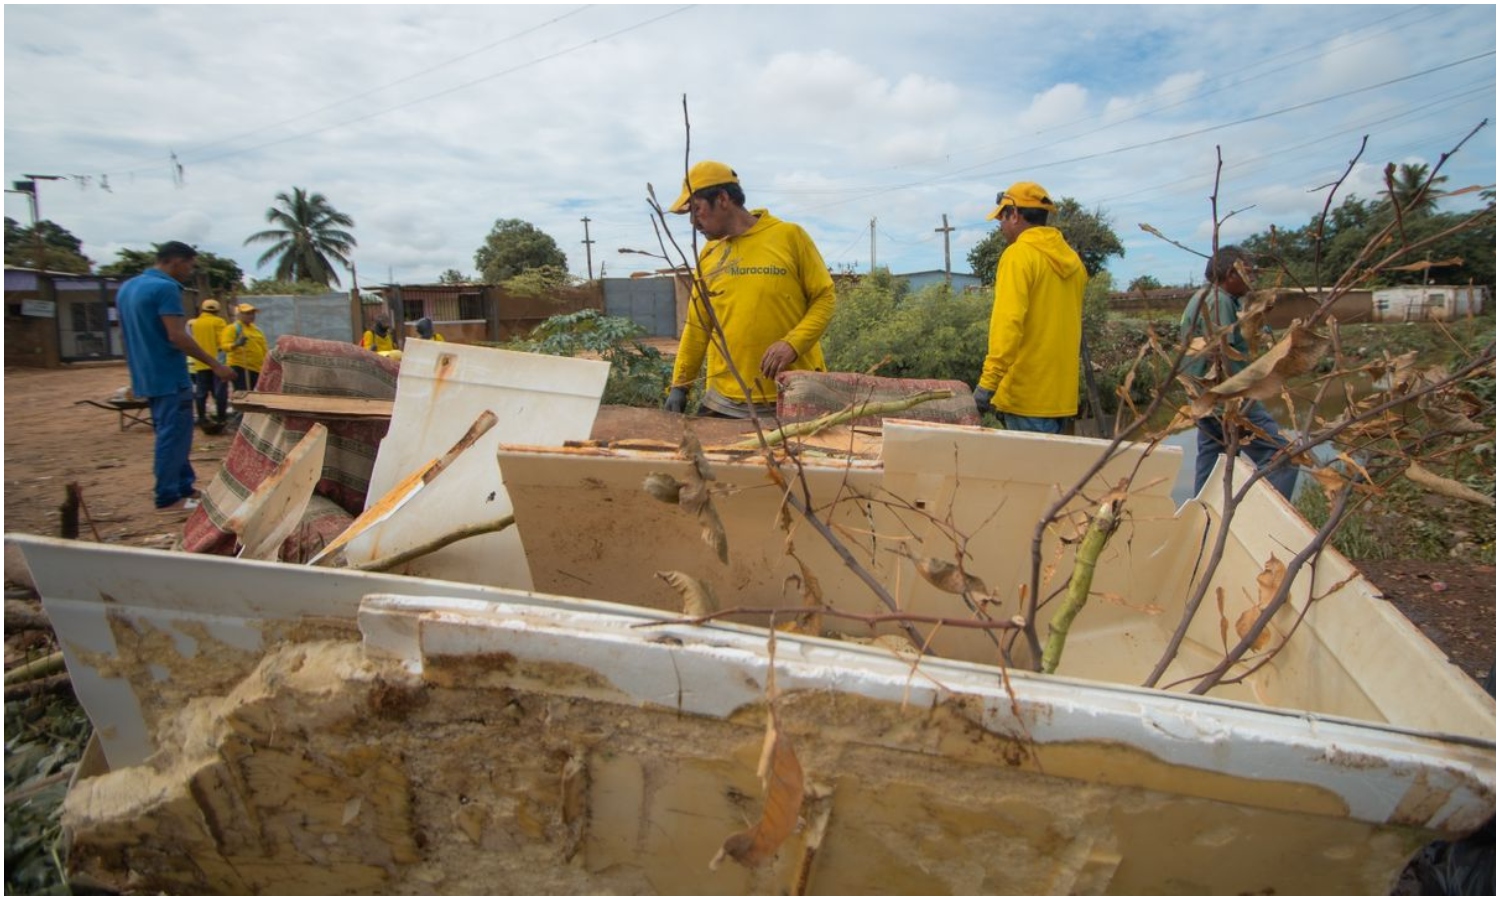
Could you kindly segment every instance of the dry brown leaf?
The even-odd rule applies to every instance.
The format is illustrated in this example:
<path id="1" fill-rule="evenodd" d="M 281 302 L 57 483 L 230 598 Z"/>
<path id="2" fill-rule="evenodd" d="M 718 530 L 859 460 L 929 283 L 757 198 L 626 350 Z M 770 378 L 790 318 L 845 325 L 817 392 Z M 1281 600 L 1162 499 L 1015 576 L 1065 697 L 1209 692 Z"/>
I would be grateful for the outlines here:
<path id="1" fill-rule="evenodd" d="M 917 571 L 925 581 L 942 591 L 953 594 L 987 594 L 988 591 L 983 581 L 976 576 L 961 571 L 955 563 L 934 558 L 919 557 L 907 553 Z"/>
<path id="2" fill-rule="evenodd" d="M 1227 618 L 1227 613 L 1225 609 L 1225 595 L 1222 586 L 1216 588 L 1216 599 L 1219 615 L 1219 630 L 1223 649 L 1226 655 L 1228 651 L 1227 636 L 1229 624 Z"/>
<path id="3" fill-rule="evenodd" d="M 1494 497 L 1479 492 L 1458 481 L 1440 476 L 1413 462 L 1408 465 L 1404 475 L 1414 483 L 1437 494 L 1486 506 L 1496 509 L 1496 501 Z"/>
<path id="4" fill-rule="evenodd" d="M 1259 597 L 1256 604 L 1258 609 L 1263 609 L 1268 606 L 1284 580 L 1286 576 L 1286 565 L 1277 558 L 1273 552 L 1256 578 L 1259 591 Z"/>
<path id="5" fill-rule="evenodd" d="M 666 473 L 651 472 L 643 480 L 642 489 L 651 496 L 663 502 L 675 505 L 679 503 L 683 484 L 671 475 Z"/>
<path id="6" fill-rule="evenodd" d="M 1196 418 L 1210 413 L 1215 405 L 1229 399 L 1244 398 L 1263 400 L 1279 395 L 1289 379 L 1312 370 L 1321 359 L 1328 345 L 1328 339 L 1306 327 L 1298 320 L 1294 320 L 1281 340 L 1266 353 L 1220 384 L 1208 387 L 1193 401 L 1192 408 Z"/>
<path id="7" fill-rule="evenodd" d="M 1261 613 L 1260 609 L 1252 607 L 1246 610 L 1240 615 L 1235 624 L 1236 631 L 1243 640 L 1253 627 L 1255 622 Z M 1268 630 L 1264 629 L 1251 642 L 1251 650 L 1257 652 L 1263 649 L 1271 637 Z"/>
<path id="8" fill-rule="evenodd" d="M 709 865 L 715 870 L 726 856 L 746 867 L 755 867 L 770 859 L 796 828 L 804 796 L 804 774 L 789 740 L 779 731 L 774 707 L 768 715 L 767 730 L 758 771 L 765 793 L 765 803 L 761 817 L 750 829 L 729 835 Z"/>
<path id="9" fill-rule="evenodd" d="M 1490 427 L 1462 412 L 1454 411 L 1434 398 L 1419 402 L 1420 407 L 1435 431 L 1459 435 L 1489 432 Z"/>
<path id="10" fill-rule="evenodd" d="M 710 483 L 713 479 L 712 471 L 698 440 L 691 430 L 686 430 L 679 452 L 694 465 L 688 474 L 688 481 L 681 486 L 678 503 L 683 509 L 696 516 L 701 527 L 700 536 L 704 543 L 712 549 L 721 562 L 727 565 L 728 559 L 727 533 L 711 499 Z"/>
<path id="11" fill-rule="evenodd" d="M 683 615 L 697 618 L 704 617 L 716 612 L 719 606 L 710 586 L 680 571 L 659 571 L 654 573 L 675 590 L 683 600 Z"/>

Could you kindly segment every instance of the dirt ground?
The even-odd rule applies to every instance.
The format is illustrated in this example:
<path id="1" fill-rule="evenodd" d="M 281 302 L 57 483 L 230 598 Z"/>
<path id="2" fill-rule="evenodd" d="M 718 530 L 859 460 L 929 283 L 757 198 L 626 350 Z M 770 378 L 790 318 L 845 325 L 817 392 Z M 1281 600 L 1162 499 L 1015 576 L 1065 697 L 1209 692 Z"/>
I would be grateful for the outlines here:
<path id="1" fill-rule="evenodd" d="M 121 430 L 115 412 L 77 403 L 83 400 L 103 400 L 130 381 L 124 363 L 98 363 L 46 370 L 7 367 L 4 371 L 4 531 L 58 535 L 67 483 L 79 484 L 86 514 L 79 525 L 82 539 L 160 548 L 170 547 L 178 535 L 188 513 L 155 511 L 151 496 L 153 433 L 141 424 Z M 1361 568 L 1393 604 L 1476 680 L 1482 680 L 1495 662 L 1496 582 L 1494 565 L 1387 561 L 1361 563 Z M 191 458 L 203 487 L 214 477 L 229 447 L 232 435 L 207 436 L 198 432 Z"/>

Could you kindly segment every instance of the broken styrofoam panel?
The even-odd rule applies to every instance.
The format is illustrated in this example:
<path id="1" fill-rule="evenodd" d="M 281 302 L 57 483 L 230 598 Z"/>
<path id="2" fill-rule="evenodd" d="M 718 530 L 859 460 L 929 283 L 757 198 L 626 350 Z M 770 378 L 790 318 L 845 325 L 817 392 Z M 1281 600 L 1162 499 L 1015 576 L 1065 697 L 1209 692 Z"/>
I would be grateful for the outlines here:
<path id="1" fill-rule="evenodd" d="M 1192 778 L 1204 798 L 1327 815 L 1340 813 L 1312 795 L 1332 790 L 1355 820 L 1460 831 L 1480 825 L 1494 799 L 1493 742 L 1436 742 L 1418 734 L 1338 719 L 1294 715 L 1251 706 L 1140 689 L 1012 672 L 1008 691 L 992 668 L 927 658 L 918 667 L 875 648 L 791 635 L 778 635 L 774 654 L 777 687 L 782 696 L 804 692 L 845 694 L 922 711 L 953 703 L 970 708 L 987 731 L 1029 741 L 1046 759 L 1048 747 L 1126 746 L 1164 764 L 1163 770 L 1091 768 L 1060 750 L 1041 771 L 1053 777 L 1087 776 L 1096 782 L 1172 789 L 1165 770 L 1179 767 L 1244 780 L 1242 785 Z M 765 636 L 743 628 L 704 628 L 657 624 L 643 611 L 596 613 L 513 604 L 449 604 L 440 598 L 375 596 L 365 599 L 361 619 L 410 617 L 417 628 L 384 631 L 393 640 L 379 649 L 415 670 L 474 661 L 467 679 L 474 684 L 661 708 L 666 713 L 728 718 L 763 701 L 772 652 Z M 1267 787 L 1263 796 L 1250 785 L 1267 781 L 1306 786 L 1311 793 Z M 372 634 L 366 633 L 366 650 L 374 650 Z"/>
<path id="2" fill-rule="evenodd" d="M 787 534 L 777 525 L 783 490 L 771 481 L 759 456 L 735 461 L 711 456 L 713 506 L 723 525 L 727 544 L 727 563 L 702 539 L 703 526 L 695 515 L 653 497 L 641 487 L 649 474 L 658 473 L 686 482 L 692 464 L 672 453 L 591 449 L 585 452 L 502 446 L 500 457 L 537 590 L 653 608 L 681 610 L 682 599 L 655 573 L 681 571 L 711 587 L 721 607 L 792 608 L 803 606 L 800 565 L 787 554 Z M 866 541 L 873 525 L 869 510 L 852 499 L 825 510 L 836 498 L 878 491 L 879 469 L 875 462 L 806 462 L 804 469 L 816 508 L 849 538 L 860 561 L 881 574 L 892 565 L 890 553 L 868 556 Z M 853 611 L 884 611 L 865 586 L 809 524 L 794 517 L 792 546 L 820 583 L 824 598 Z"/>
<path id="3" fill-rule="evenodd" d="M 1461 670 L 1408 619 L 1381 597 L 1379 590 L 1330 544 L 1303 568 L 1293 585 L 1288 606 L 1272 620 L 1272 641 L 1296 628 L 1296 635 L 1269 666 L 1257 673 L 1257 701 L 1283 706 L 1292 704 L 1315 711 L 1341 710 L 1418 729 L 1461 734 L 1493 735 L 1494 699 Z M 1287 500 L 1261 480 L 1249 490 L 1235 513 L 1223 562 L 1189 635 L 1206 646 L 1220 647 L 1221 618 L 1214 598 L 1223 591 L 1229 643 L 1239 639 L 1233 625 L 1239 616 L 1253 609 L 1261 590 L 1255 579 L 1271 555 L 1285 564 L 1310 543 L 1316 532 Z M 1198 500 L 1209 514 L 1216 531 L 1222 518 L 1222 483 L 1225 461 L 1222 456 Z M 1246 461 L 1236 461 L 1236 490 L 1253 471 Z M 1297 615 L 1306 607 L 1306 616 L 1298 626 Z"/>
<path id="4" fill-rule="evenodd" d="M 646 493 L 641 482 L 654 471 L 685 480 L 689 464 L 673 454 L 589 449 L 586 453 L 503 446 L 500 451 L 538 588 L 549 593 L 585 596 L 638 606 L 680 610 L 680 598 L 654 573 L 679 570 L 710 585 L 721 607 L 794 608 L 801 604 L 800 569 L 776 523 L 781 497 L 759 459 L 715 460 L 715 507 L 729 537 L 727 566 L 702 542 L 697 518 Z M 1020 474 L 985 462 L 1025 459 L 1040 438 L 981 429 L 888 423 L 887 447 L 895 457 L 882 467 L 807 461 L 804 467 L 815 509 L 829 520 L 851 555 L 882 583 L 904 611 L 919 615 L 973 618 L 960 598 L 922 582 L 903 552 L 951 562 L 955 556 L 953 528 L 970 536 L 965 570 L 981 578 L 1000 601 L 988 611 L 998 621 L 1020 612 L 1037 509 L 1013 497 L 1050 491 L 1033 464 Z M 1142 684 L 1163 653 L 1213 536 L 1207 507 L 1195 502 L 1174 510 L 1165 474 L 1176 466 L 1175 453 L 1158 449 L 1142 461 L 1140 448 L 1128 448 L 1114 468 L 1139 468 L 1139 488 L 1127 502 L 1126 522 L 1100 557 L 1088 606 L 1074 623 L 1058 674 L 1122 683 Z M 1247 680 L 1215 688 L 1216 696 L 1241 700 L 1470 734 L 1483 731 L 1490 717 L 1473 718 L 1476 689 L 1466 677 L 1442 662 L 1426 670 L 1436 694 L 1462 697 L 1462 705 L 1430 704 L 1393 686 L 1377 705 L 1364 696 L 1364 676 L 1326 659 L 1317 622 L 1309 619 L 1285 653 Z M 846 612 L 881 613 L 875 595 L 804 521 L 792 537 L 795 551 L 819 580 L 824 601 Z M 1201 607 L 1188 638 L 1158 684 L 1186 692 L 1226 652 L 1214 590 Z M 1247 598 L 1253 602 L 1264 549 L 1246 550 L 1236 538 L 1222 562 L 1218 584 L 1225 587 L 1228 636 Z M 992 664 L 1000 661 L 995 642 L 975 629 L 937 628 L 929 649 L 935 655 Z M 1306 523 L 1247 504 L 1239 530 L 1267 545 L 1306 531 Z M 1391 621 L 1373 628 L 1356 613 L 1338 623 L 1394 654 L 1405 652 L 1412 629 Z M 1043 564 L 1054 569 L 1043 596 L 1063 587 L 1072 569 L 1072 550 L 1053 531 L 1044 545 Z M 1102 442 L 1081 439 L 1047 447 L 1059 466 L 1085 467 Z M 823 628 L 849 634 L 868 633 L 860 622 L 827 616 Z M 1025 666 L 1024 641 L 1017 641 L 1013 664 Z M 1042 638 L 1054 606 L 1042 606 Z M 1331 577 L 1318 582 L 1323 592 L 1337 584 Z M 1290 609 L 1275 621 L 1287 630 Z M 1353 597 L 1359 582 L 1339 588 Z M 1257 491 L 1257 504 L 1275 502 Z M 1366 596 L 1353 609 L 1378 602 Z"/>
<path id="5" fill-rule="evenodd" d="M 958 537 L 966 538 L 964 572 L 979 578 L 997 602 L 988 611 L 994 619 L 1008 619 L 1023 612 L 1031 590 L 1032 544 L 1038 521 L 1078 475 L 1088 470 L 1111 443 L 1107 441 L 901 421 L 887 421 L 883 456 L 885 493 L 920 508 L 899 517 L 916 540 L 910 550 L 921 556 L 953 564 L 959 554 Z M 1100 501 L 1133 474 L 1121 531 L 1104 550 L 1094 573 L 1094 592 L 1119 602 L 1090 604 L 1088 624 L 1105 632 L 1130 631 L 1139 635 L 1135 647 L 1160 642 L 1160 625 L 1151 612 L 1172 573 L 1185 523 L 1178 521 L 1169 493 L 1171 474 L 1180 462 L 1180 452 L 1124 444 L 1115 458 L 1091 479 L 1084 494 L 1067 507 L 1076 515 L 1044 532 L 1040 593 L 1044 599 L 1066 584 L 1073 567 L 1072 544 Z M 899 598 L 903 607 L 922 614 L 951 607 L 952 597 L 921 580 L 909 562 L 902 564 Z M 1136 676 L 1128 676 L 1113 647 L 1103 655 L 1064 654 L 1062 673 L 1075 674 L 1069 667 L 1082 663 L 1088 667 L 1076 673 L 1131 681 L 1144 676 L 1150 664 Z M 993 642 L 975 632 L 960 638 L 967 659 L 993 657 Z M 1028 660 L 1023 641 L 1017 643 L 1017 665 Z"/>
<path id="6" fill-rule="evenodd" d="M 580 667 L 533 659 L 528 644 L 468 659 L 443 656 L 416 678 L 391 659 L 370 659 L 357 643 L 320 642 L 279 646 L 236 688 L 172 723 L 199 739 L 172 741 L 154 764 L 81 781 L 64 807 L 72 871 L 145 893 L 329 893 L 478 895 L 496 890 L 530 894 L 1042 894 L 1065 890 L 1141 894 L 1189 887 L 1200 893 L 1323 893 L 1385 890 L 1427 831 L 1360 821 L 1343 813 L 1337 792 L 1261 772 L 1247 778 L 1204 772 L 1114 742 L 1028 743 L 984 724 L 982 703 L 958 692 L 931 706 L 863 696 L 861 687 L 787 691 L 777 702 L 779 725 L 818 796 L 803 801 L 804 816 L 828 809 L 827 829 L 815 856 L 804 827 L 759 868 L 706 865 L 726 837 L 757 817 L 762 800 L 756 769 L 764 734 L 763 702 L 725 719 L 573 692 Z M 719 681 L 740 674 L 735 660 L 688 639 L 672 653 L 718 661 Z M 458 624 L 432 609 L 422 615 L 423 631 Z M 583 645 L 606 633 L 587 629 Z"/>
<path id="7" fill-rule="evenodd" d="M 44 607 L 56 632 L 79 701 L 90 716 L 111 766 L 136 765 L 155 752 L 158 723 L 191 698 L 220 689 L 244 676 L 276 641 L 335 636 L 357 637 L 356 614 L 364 594 L 440 587 L 445 596 L 481 599 L 503 596 L 484 586 L 342 569 L 319 568 L 20 535 L 6 535 L 6 544 L 19 547 L 34 574 Z M 537 604 L 579 602 L 560 598 L 536 597 Z"/>
<path id="8" fill-rule="evenodd" d="M 499 422 L 395 515 L 350 542 L 345 554 L 353 564 L 388 557 L 453 531 L 498 520 L 513 511 L 494 453 L 500 443 L 556 445 L 588 438 L 608 374 L 608 363 L 449 343 L 414 341 L 402 359 L 390 430 L 381 443 L 371 477 L 369 498 L 381 498 L 406 475 L 445 453 L 479 415 L 490 410 Z M 532 586 L 520 530 L 511 529 L 469 538 L 404 565 L 407 574 L 480 584 L 528 589 Z"/>

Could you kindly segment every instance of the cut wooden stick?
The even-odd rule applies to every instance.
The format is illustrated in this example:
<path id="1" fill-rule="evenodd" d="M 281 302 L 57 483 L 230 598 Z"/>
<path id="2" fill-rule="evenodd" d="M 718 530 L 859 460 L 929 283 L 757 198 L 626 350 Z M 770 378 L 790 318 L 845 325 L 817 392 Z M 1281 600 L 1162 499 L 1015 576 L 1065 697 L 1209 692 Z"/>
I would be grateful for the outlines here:
<path id="1" fill-rule="evenodd" d="M 887 401 L 862 401 L 807 422 L 791 424 L 765 433 L 765 445 L 777 445 L 791 438 L 814 434 L 824 429 L 869 416 L 899 412 L 930 401 L 953 398 L 954 394 L 952 390 L 936 390 Z M 733 451 L 759 449 L 762 445 L 758 437 L 724 448 Z"/>
<path id="2" fill-rule="evenodd" d="M 64 666 L 64 659 L 62 651 L 56 651 L 48 655 L 28 662 L 6 671 L 4 675 L 4 685 L 12 685 L 43 677 L 62 670 Z"/>
<path id="3" fill-rule="evenodd" d="M 349 566 L 349 568 L 365 571 L 388 571 L 405 563 L 437 551 L 461 540 L 485 534 L 502 531 L 514 524 L 514 515 L 508 515 L 495 520 L 469 526 L 455 530 L 423 544 L 389 556 Z"/>
<path id="4" fill-rule="evenodd" d="M 321 561 L 329 558 L 353 539 L 391 516 L 428 484 L 449 467 L 456 458 L 475 443 L 499 421 L 493 411 L 485 410 L 474 422 L 463 436 L 442 456 L 426 463 L 401 480 L 398 484 L 367 509 L 336 538 L 309 561 L 309 565 L 317 565 Z"/>

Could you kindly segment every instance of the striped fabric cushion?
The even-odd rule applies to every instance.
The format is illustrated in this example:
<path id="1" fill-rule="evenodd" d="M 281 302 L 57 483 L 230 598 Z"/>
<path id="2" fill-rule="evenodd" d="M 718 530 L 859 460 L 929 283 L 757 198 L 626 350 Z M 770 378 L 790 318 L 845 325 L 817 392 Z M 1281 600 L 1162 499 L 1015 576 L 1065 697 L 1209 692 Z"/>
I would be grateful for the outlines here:
<path id="1" fill-rule="evenodd" d="M 317 420 L 306 416 L 253 413 L 245 415 L 219 472 L 204 491 L 202 504 L 190 516 L 184 528 L 183 549 L 191 552 L 234 555 L 238 537 L 223 526 L 261 482 L 270 475 Z M 301 524 L 282 547 L 278 558 L 288 561 L 306 561 L 362 512 L 379 443 L 389 428 L 388 420 L 325 420 L 329 432 L 322 475 Z M 257 386 L 257 392 L 394 399 L 399 364 L 349 343 L 289 335 L 278 338 L 275 349 L 269 354 Z"/>

